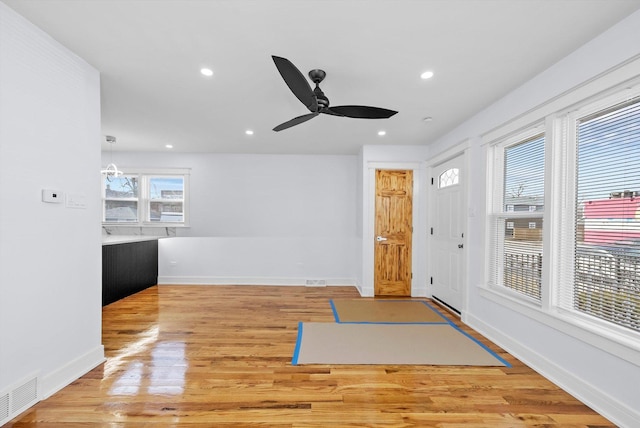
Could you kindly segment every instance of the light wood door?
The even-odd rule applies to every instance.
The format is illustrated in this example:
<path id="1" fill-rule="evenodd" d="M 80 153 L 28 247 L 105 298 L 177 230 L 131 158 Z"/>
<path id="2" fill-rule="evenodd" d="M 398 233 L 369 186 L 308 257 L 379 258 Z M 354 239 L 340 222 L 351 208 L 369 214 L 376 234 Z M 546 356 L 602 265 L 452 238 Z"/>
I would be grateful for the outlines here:
<path id="1" fill-rule="evenodd" d="M 411 296 L 412 226 L 413 170 L 376 170 L 375 248 L 374 253 L 375 262 L 374 273 L 374 295 Z"/>
<path id="2" fill-rule="evenodd" d="M 464 240 L 464 225 L 466 208 L 463 203 L 464 199 L 464 186 L 465 174 L 463 168 L 463 154 L 455 158 L 442 163 L 434 167 L 435 174 L 433 186 L 435 194 L 433 208 L 433 227 L 431 232 L 433 236 L 431 251 L 433 298 L 443 303 L 456 312 L 460 313 L 463 301 L 463 273 L 465 261 Z"/>

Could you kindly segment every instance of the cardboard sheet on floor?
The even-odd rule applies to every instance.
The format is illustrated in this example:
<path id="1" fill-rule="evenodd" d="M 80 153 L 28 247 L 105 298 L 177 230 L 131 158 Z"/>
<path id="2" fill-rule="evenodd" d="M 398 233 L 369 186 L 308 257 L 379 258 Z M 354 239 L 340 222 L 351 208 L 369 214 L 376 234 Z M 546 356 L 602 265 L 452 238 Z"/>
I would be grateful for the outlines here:
<path id="1" fill-rule="evenodd" d="M 292 364 L 375 364 L 398 365 L 404 364 L 419 365 L 506 366 L 510 365 L 487 347 L 452 324 L 376 324 L 356 323 L 352 324 L 328 323 L 300 323 L 297 342 Z"/>

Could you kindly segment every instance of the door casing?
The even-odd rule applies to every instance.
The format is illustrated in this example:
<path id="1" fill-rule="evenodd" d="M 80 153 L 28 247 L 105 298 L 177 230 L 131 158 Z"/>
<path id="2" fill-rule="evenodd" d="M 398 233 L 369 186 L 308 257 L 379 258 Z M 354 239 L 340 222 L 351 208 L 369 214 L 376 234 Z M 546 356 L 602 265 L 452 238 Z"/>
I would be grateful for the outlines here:
<path id="1" fill-rule="evenodd" d="M 366 165 L 363 193 L 366 197 L 367 203 L 363 212 L 362 263 L 362 283 L 358 285 L 360 294 L 365 297 L 374 297 L 374 251 L 375 229 L 375 169 L 404 170 L 413 170 L 413 215 L 412 256 L 413 276 L 411 286 L 411 297 L 426 297 L 427 289 L 425 279 L 426 270 L 420 261 L 426 259 L 426 187 L 424 181 L 425 162 L 388 162 L 370 161 Z"/>

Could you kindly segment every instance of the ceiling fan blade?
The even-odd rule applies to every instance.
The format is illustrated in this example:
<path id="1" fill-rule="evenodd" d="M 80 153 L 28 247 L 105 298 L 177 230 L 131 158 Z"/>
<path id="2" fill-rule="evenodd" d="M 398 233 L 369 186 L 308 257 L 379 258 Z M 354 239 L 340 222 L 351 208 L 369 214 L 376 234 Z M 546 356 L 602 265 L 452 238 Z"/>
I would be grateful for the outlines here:
<path id="1" fill-rule="evenodd" d="M 279 72 L 287 85 L 294 94 L 311 112 L 318 112 L 318 106 L 316 98 L 311 87 L 306 78 L 288 59 L 276 56 L 271 56 Z"/>
<path id="2" fill-rule="evenodd" d="M 395 111 L 376 107 L 352 105 L 345 105 L 343 106 L 334 106 L 330 107 L 330 110 L 339 115 L 352 118 L 375 119 L 381 119 L 388 118 L 399 112 Z"/>
<path id="3" fill-rule="evenodd" d="M 320 110 L 322 111 L 320 112 L 326 114 L 327 114 L 335 116 L 344 117 L 344 115 L 340 113 L 333 111 L 331 107 Z"/>
<path id="4" fill-rule="evenodd" d="M 272 129 L 277 132 L 305 122 L 315 117 L 320 113 L 314 112 L 297 117 L 281 124 Z"/>

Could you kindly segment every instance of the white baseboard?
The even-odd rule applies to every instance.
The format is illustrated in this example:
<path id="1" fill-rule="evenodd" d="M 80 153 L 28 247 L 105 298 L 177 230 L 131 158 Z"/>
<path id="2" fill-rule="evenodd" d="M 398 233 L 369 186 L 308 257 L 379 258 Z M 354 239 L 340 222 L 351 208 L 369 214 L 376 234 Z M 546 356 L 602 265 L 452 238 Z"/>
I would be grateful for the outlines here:
<path id="1" fill-rule="evenodd" d="M 234 277 L 196 276 L 158 276 L 158 284 L 163 285 L 178 285 L 176 284 L 185 285 L 262 285 L 285 286 L 308 286 L 307 280 L 322 280 L 326 281 L 326 286 L 356 286 L 356 279 L 346 278 L 309 278 L 255 277 Z"/>
<path id="2" fill-rule="evenodd" d="M 495 329 L 478 318 L 467 312 L 465 316 L 465 322 L 471 327 L 501 347 L 533 369 L 620 427 L 640 427 L 640 409 L 633 409 L 621 403 L 614 398 L 604 393 L 592 385 L 583 381 L 582 379 L 567 371 L 550 360 L 519 342 Z"/>
<path id="3" fill-rule="evenodd" d="M 41 395 L 40 399 L 44 400 L 63 388 L 76 380 L 105 361 L 104 350 L 104 346 L 100 345 L 80 356 L 54 371 L 47 374 L 43 375 L 41 389 L 40 391 Z"/>
<path id="4" fill-rule="evenodd" d="M 375 290 L 372 288 L 363 288 L 359 286 L 357 286 L 359 292 L 362 298 L 363 297 L 375 297 Z M 430 297 L 430 295 L 426 294 L 425 290 L 418 289 L 414 288 L 412 288 L 411 293 L 411 297 Z"/>
<path id="5" fill-rule="evenodd" d="M 374 289 L 373 288 L 365 287 L 361 288 L 357 288 L 360 293 L 361 297 L 374 297 L 375 295 Z"/>
<path id="6" fill-rule="evenodd" d="M 411 293 L 411 297 L 422 297 L 426 298 L 431 297 L 431 293 L 427 293 L 427 291 L 425 287 L 415 287 L 417 288 L 412 288 Z"/>

